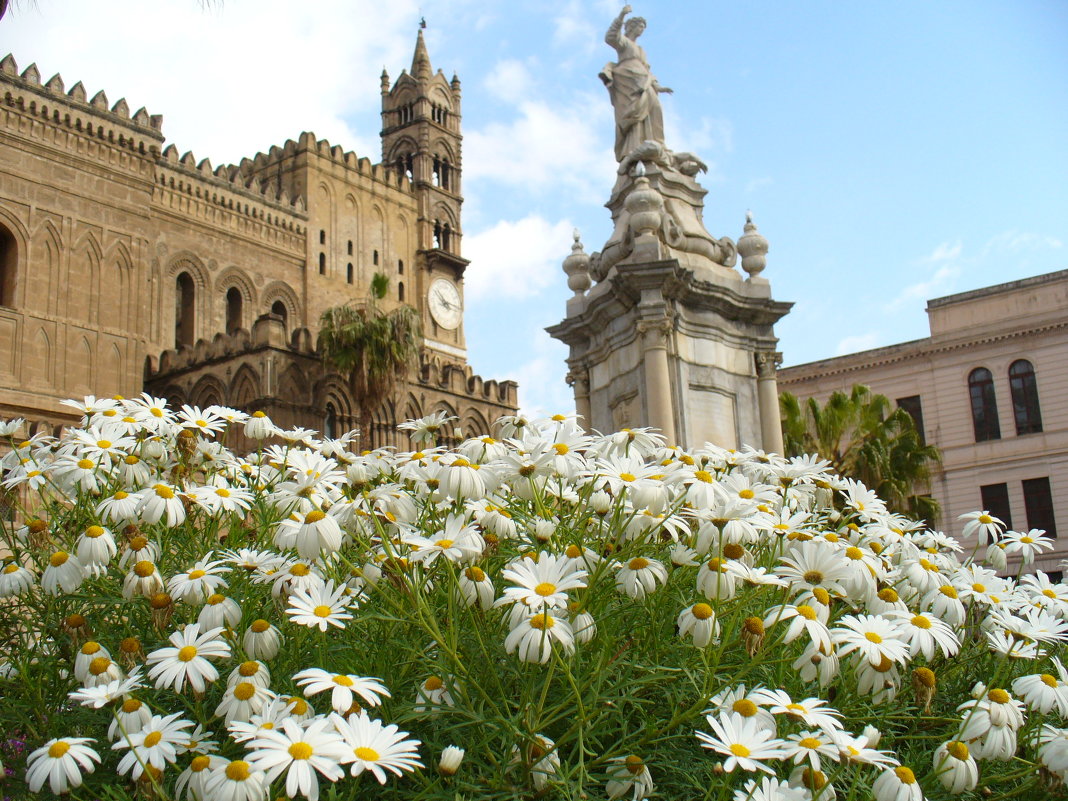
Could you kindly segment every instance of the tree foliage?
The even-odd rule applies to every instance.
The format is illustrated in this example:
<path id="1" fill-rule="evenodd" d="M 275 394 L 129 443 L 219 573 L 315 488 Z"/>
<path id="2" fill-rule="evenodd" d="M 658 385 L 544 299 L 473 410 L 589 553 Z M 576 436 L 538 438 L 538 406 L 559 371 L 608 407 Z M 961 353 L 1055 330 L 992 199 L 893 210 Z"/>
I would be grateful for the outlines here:
<path id="1" fill-rule="evenodd" d="M 377 302 L 385 297 L 388 287 L 388 277 L 375 273 L 368 300 L 349 302 L 328 309 L 321 315 L 318 348 L 327 365 L 349 378 L 359 406 L 361 421 L 366 424 L 374 410 L 391 394 L 398 383 L 404 380 L 417 358 L 422 334 L 418 313 L 412 306 L 402 305 L 388 312 L 381 309 Z"/>
<path id="2" fill-rule="evenodd" d="M 895 406 L 886 396 L 872 393 L 869 387 L 858 384 L 848 393 L 834 392 L 822 406 L 814 397 L 802 402 L 790 392 L 781 393 L 780 404 L 786 455 L 815 453 L 831 462 L 832 469 L 841 475 L 856 478 L 878 493 L 892 510 L 934 523 L 940 513 L 940 504 L 928 495 L 930 479 L 941 463 L 941 454 L 937 446 L 926 444 L 908 412 Z"/>

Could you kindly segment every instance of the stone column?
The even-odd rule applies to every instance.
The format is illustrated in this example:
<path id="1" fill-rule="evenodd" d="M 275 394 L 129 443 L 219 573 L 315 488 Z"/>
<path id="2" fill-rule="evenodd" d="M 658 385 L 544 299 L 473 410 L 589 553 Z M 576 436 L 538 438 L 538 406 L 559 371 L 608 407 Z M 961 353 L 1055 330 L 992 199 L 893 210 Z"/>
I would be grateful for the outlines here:
<path id="1" fill-rule="evenodd" d="M 588 370 L 571 370 L 566 377 L 566 381 L 573 389 L 576 407 L 576 411 L 580 418 L 580 423 L 585 432 L 590 432 L 591 426 L 590 381 Z"/>
<path id="2" fill-rule="evenodd" d="M 758 401 L 761 426 L 762 448 L 768 452 L 783 453 L 784 448 L 776 378 L 777 368 L 782 362 L 781 352 L 763 351 L 755 354 L 758 383 Z"/>
<path id="3" fill-rule="evenodd" d="M 648 412 L 648 425 L 661 430 L 670 445 L 676 440 L 668 354 L 668 338 L 673 328 L 671 321 L 666 318 L 649 320 L 638 320 L 637 330 L 642 339 L 644 373 L 645 379 L 645 396 Z"/>

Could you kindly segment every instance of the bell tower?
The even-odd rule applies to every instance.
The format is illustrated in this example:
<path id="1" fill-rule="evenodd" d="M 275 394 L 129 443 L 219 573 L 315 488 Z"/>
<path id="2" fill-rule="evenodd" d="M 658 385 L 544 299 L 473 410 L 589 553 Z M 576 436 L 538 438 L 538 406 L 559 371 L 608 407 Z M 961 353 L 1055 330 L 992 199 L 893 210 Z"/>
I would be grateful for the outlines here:
<path id="1" fill-rule="evenodd" d="M 417 245 L 420 256 L 417 283 L 419 294 L 416 304 L 423 312 L 424 330 L 429 345 L 456 359 L 466 358 L 463 330 L 463 274 L 468 262 L 461 257 L 461 175 L 461 85 L 456 75 L 449 81 L 440 70 L 433 72 L 423 33 L 424 22 L 418 32 L 410 71 L 403 71 L 393 84 L 384 70 L 381 77 L 382 113 L 382 163 L 410 180 L 418 205 Z"/>

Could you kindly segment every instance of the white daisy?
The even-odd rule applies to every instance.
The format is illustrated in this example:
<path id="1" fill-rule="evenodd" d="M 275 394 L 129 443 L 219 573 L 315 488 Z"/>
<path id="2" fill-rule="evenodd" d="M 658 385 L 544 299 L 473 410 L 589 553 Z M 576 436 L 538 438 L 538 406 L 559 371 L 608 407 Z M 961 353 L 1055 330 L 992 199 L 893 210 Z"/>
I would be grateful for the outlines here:
<path id="1" fill-rule="evenodd" d="M 306 727 L 291 719 L 282 720 L 280 728 L 261 731 L 257 737 L 245 746 L 249 750 L 248 761 L 251 769 L 264 771 L 268 784 L 286 773 L 285 793 L 291 798 L 300 793 L 312 801 L 316 801 L 319 795 L 318 773 L 329 781 L 336 782 L 345 775 L 339 763 L 349 756 L 349 750 L 328 718 L 319 718 L 310 722 Z"/>
<path id="2" fill-rule="evenodd" d="M 296 590 L 289 596 L 289 606 L 285 613 L 290 616 L 294 623 L 311 627 L 317 627 L 324 633 L 330 625 L 343 629 L 347 620 L 353 619 L 353 615 L 347 611 L 354 602 L 346 585 L 336 586 L 331 579 L 321 586 Z"/>
<path id="3" fill-rule="evenodd" d="M 178 747 L 184 745 L 188 740 L 188 734 L 185 730 L 190 728 L 194 725 L 192 721 L 180 719 L 180 712 L 165 716 L 153 715 L 141 730 L 134 732 L 126 732 L 111 748 L 116 749 L 131 749 L 121 758 L 116 770 L 121 776 L 130 773 L 132 780 L 138 780 L 148 765 L 161 771 L 169 764 L 176 761 Z"/>
<path id="4" fill-rule="evenodd" d="M 659 560 L 637 556 L 618 566 L 616 574 L 616 584 L 618 589 L 632 599 L 641 600 L 648 594 L 652 593 L 660 585 L 667 581 L 668 573 L 666 568 Z"/>
<path id="5" fill-rule="evenodd" d="M 344 674 L 334 674 L 318 668 L 310 668 L 294 674 L 293 678 L 304 690 L 306 697 L 327 691 L 331 691 L 331 704 L 337 713 L 345 714 L 354 705 L 354 695 L 358 695 L 368 706 L 379 706 L 382 696 L 390 697 L 390 692 L 378 679 Z"/>
<path id="6" fill-rule="evenodd" d="M 169 638 L 171 646 L 158 649 L 148 654 L 147 661 L 150 666 L 149 677 L 155 680 L 157 688 L 171 686 L 175 692 L 181 692 L 187 680 L 197 694 L 203 693 L 208 684 L 218 679 L 218 671 L 207 659 L 212 658 L 228 658 L 231 653 L 230 645 L 219 637 L 224 629 L 216 628 L 201 633 L 199 624 L 188 624 L 182 631 L 174 632 Z"/>
<path id="7" fill-rule="evenodd" d="M 678 635 L 681 639 L 691 635 L 695 646 L 703 648 L 719 636 L 720 628 L 711 605 L 703 603 L 698 603 L 683 610 L 677 618 Z"/>
<path id="8" fill-rule="evenodd" d="M 510 654 L 518 650 L 519 659 L 526 662 L 546 663 L 551 655 L 551 642 L 556 641 L 567 655 L 574 652 L 574 634 L 566 620 L 554 616 L 548 611 L 543 611 L 520 620 L 507 636 L 505 643 L 506 652 Z"/>
<path id="9" fill-rule="evenodd" d="M 380 721 L 369 717 L 364 709 L 357 715 L 350 715 L 347 719 L 335 714 L 331 715 L 331 721 L 351 753 L 341 759 L 342 765 L 351 763 L 350 774 L 355 777 L 369 770 L 381 784 L 385 784 L 388 778 L 387 771 L 401 777 L 405 771 L 412 771 L 423 766 L 418 754 L 419 740 L 407 739 L 409 733 L 400 730 L 396 725 L 385 725 Z"/>
<path id="10" fill-rule="evenodd" d="M 50 740 L 30 754 L 27 759 L 26 781 L 31 792 L 36 793 L 40 792 L 46 782 L 54 794 L 66 793 L 72 788 L 80 787 L 83 781 L 83 773 L 92 773 L 100 759 L 99 754 L 85 744 L 95 741 L 91 738 L 74 738 L 68 737 Z"/>
<path id="11" fill-rule="evenodd" d="M 242 639 L 242 645 L 247 656 L 251 659 L 261 659 L 268 660 L 274 658 L 280 650 L 282 638 L 279 629 L 263 618 L 254 620 L 246 631 Z"/>
<path id="12" fill-rule="evenodd" d="M 785 742 L 775 737 L 775 732 L 763 729 L 755 719 L 722 713 L 718 715 L 706 715 L 706 720 L 713 731 L 714 735 L 699 731 L 695 733 L 702 747 L 715 751 L 728 757 L 723 766 L 725 772 L 731 772 L 737 767 L 749 772 L 760 771 L 771 774 L 774 770 L 763 762 L 770 760 L 780 760 L 786 757 Z"/>
<path id="13" fill-rule="evenodd" d="M 503 597 L 497 601 L 497 606 L 522 602 L 530 609 L 536 611 L 542 608 L 554 609 L 566 606 L 568 590 L 586 588 L 587 569 L 575 567 L 572 561 L 542 550 L 536 561 L 526 558 L 516 560 L 503 570 L 502 577 L 517 585 L 505 589 Z"/>
<path id="14" fill-rule="evenodd" d="M 266 775 L 261 771 L 253 770 L 249 762 L 242 760 L 235 760 L 227 762 L 224 759 L 222 764 L 214 768 L 204 784 L 203 798 L 215 801 L 265 801 L 269 789 Z"/>

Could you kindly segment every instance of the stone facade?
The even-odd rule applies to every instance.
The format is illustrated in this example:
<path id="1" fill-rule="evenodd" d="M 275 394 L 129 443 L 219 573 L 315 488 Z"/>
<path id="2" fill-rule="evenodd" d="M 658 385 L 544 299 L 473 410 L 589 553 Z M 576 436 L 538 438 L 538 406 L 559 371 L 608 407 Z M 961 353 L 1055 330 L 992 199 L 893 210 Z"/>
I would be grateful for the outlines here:
<path id="1" fill-rule="evenodd" d="M 393 83 L 382 73 L 383 162 L 377 165 L 307 133 L 237 164 L 216 166 L 164 144 L 161 117 L 108 100 L 103 90 L 90 97 L 80 82 L 68 90 L 58 75 L 44 83 L 34 64 L 20 72 L 10 55 L 0 65 L 0 413 L 54 426 L 76 419 L 58 401 L 87 394 L 137 394 L 145 388 L 175 401 L 270 410 L 282 423 L 342 431 L 356 424 L 356 400 L 346 379 L 324 369 L 314 347 L 319 317 L 329 306 L 365 299 L 376 272 L 390 278 L 385 310 L 405 302 L 419 311 L 424 335 L 419 368 L 366 426 L 373 444 L 397 444 L 394 423 L 443 409 L 458 417 L 465 434 L 486 432 L 490 421 L 517 408 L 515 382 L 482 381 L 467 365 L 462 313 L 464 260 L 461 256 L 461 94 L 459 81 L 434 72 L 420 32 L 411 68 Z M 443 315 L 428 299 L 433 284 L 461 307 Z"/>
<path id="2" fill-rule="evenodd" d="M 958 536 L 962 528 L 959 515 L 985 508 L 1007 519 L 1015 530 L 1052 527 L 1060 535 L 1056 551 L 1036 561 L 1041 570 L 1061 572 L 1060 561 L 1068 556 L 1068 341 L 1068 269 L 928 301 L 931 337 L 779 370 L 779 387 L 798 396 L 822 399 L 860 383 L 906 407 L 920 423 L 928 442 L 937 445 L 943 453 L 943 468 L 932 483 L 933 494 L 942 504 L 941 528 Z"/>

